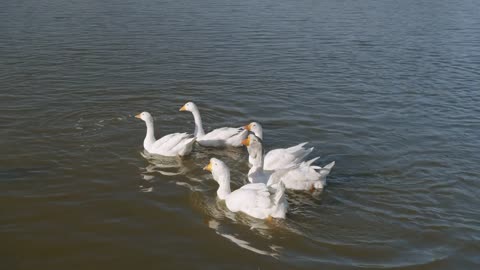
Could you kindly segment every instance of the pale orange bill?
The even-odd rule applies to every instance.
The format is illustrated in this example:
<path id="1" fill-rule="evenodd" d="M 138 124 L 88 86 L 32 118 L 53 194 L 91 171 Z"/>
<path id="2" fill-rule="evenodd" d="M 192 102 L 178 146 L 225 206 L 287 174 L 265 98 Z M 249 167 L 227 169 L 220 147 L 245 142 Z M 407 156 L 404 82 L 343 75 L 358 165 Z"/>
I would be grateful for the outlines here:
<path id="1" fill-rule="evenodd" d="M 249 146 L 250 144 L 250 137 L 245 138 L 247 139 L 242 140 L 242 144 L 246 146 Z"/>
<path id="2" fill-rule="evenodd" d="M 210 171 L 211 173 L 212 169 L 212 165 L 211 162 L 203 168 L 203 170 Z"/>

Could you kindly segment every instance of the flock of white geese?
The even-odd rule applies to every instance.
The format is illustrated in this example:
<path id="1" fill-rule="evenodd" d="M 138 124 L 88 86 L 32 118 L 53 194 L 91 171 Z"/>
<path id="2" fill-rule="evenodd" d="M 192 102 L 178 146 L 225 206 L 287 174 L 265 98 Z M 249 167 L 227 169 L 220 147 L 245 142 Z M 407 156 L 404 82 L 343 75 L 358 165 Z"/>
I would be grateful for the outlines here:
<path id="1" fill-rule="evenodd" d="M 154 125 L 151 113 L 143 112 L 135 116 L 146 123 L 147 130 L 143 145 L 145 150 L 150 153 L 165 156 L 184 156 L 190 154 L 195 143 L 207 147 L 224 147 L 228 146 L 239 147 L 246 146 L 249 154 L 249 162 L 251 167 L 248 173 L 249 183 L 232 192 L 230 186 L 230 171 L 226 164 L 217 158 L 211 158 L 209 164 L 203 168 L 211 173 L 213 178 L 219 185 L 217 192 L 219 199 L 224 200 L 228 209 L 233 212 L 239 211 L 256 218 L 262 219 L 285 218 L 288 208 L 285 192 L 285 189 L 304 190 L 323 189 L 326 185 L 326 178 L 336 162 L 332 162 L 323 167 L 312 165 L 319 157 L 307 161 L 306 157 L 312 152 L 313 148 L 305 148 L 306 142 L 287 148 L 282 148 L 271 150 L 264 155 L 263 146 L 263 132 L 262 127 L 258 122 L 253 122 L 246 126 L 238 128 L 226 127 L 215 129 L 208 133 L 204 131 L 200 114 L 198 107 L 193 102 L 189 102 L 180 108 L 180 111 L 188 111 L 193 114 L 195 127 L 193 135 L 185 133 L 174 133 L 166 135 L 157 140 L 154 135 Z"/>

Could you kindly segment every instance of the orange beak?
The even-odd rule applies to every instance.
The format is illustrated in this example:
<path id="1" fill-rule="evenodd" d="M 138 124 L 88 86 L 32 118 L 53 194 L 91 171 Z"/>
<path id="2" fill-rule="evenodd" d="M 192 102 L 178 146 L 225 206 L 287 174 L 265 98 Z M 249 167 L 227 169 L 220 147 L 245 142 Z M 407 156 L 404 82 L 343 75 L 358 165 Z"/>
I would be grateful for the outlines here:
<path id="1" fill-rule="evenodd" d="M 247 139 L 242 140 L 242 144 L 245 146 L 249 146 L 250 144 L 250 136 L 246 138 Z"/>
<path id="2" fill-rule="evenodd" d="M 137 118 L 141 119 L 141 114 L 137 114 L 136 116 L 135 114 L 135 118 Z"/>
<path id="3" fill-rule="evenodd" d="M 178 110 L 181 111 L 186 111 L 187 110 L 185 105 L 183 106 Z"/>
<path id="4" fill-rule="evenodd" d="M 210 172 L 212 172 L 212 166 L 211 162 L 202 169 Z"/>
<path id="5" fill-rule="evenodd" d="M 244 128 L 249 131 L 251 131 L 251 124 L 247 124 L 249 125 L 245 125 Z"/>

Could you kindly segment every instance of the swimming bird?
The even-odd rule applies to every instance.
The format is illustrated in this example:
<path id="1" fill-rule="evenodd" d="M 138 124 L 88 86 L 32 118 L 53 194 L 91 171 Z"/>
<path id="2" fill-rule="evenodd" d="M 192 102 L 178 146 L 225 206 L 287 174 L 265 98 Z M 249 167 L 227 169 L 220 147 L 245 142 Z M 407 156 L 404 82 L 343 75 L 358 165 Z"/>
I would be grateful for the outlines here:
<path id="1" fill-rule="evenodd" d="M 146 112 L 141 113 L 134 116 L 140 119 L 146 123 L 147 129 L 146 136 L 143 143 L 144 149 L 151 154 L 156 154 L 166 156 L 184 156 L 189 154 L 192 150 L 195 138 L 190 135 L 186 133 L 174 133 L 166 135 L 160 139 L 156 140 L 154 134 L 154 123 L 153 118 L 150 113 Z"/>
<path id="2" fill-rule="evenodd" d="M 249 156 L 252 157 L 253 164 L 248 173 L 248 180 L 252 183 L 265 183 L 268 187 L 279 183 L 283 183 L 287 189 L 304 190 L 322 189 L 327 185 L 326 178 L 335 164 L 334 161 L 323 167 L 311 165 L 320 157 L 317 157 L 308 161 L 304 161 L 294 167 L 290 167 L 273 171 L 265 170 L 263 160 L 263 146 L 261 140 L 253 134 L 251 134 L 242 142 L 249 150 Z"/>
<path id="3" fill-rule="evenodd" d="M 247 184 L 232 192 L 230 186 L 230 171 L 227 165 L 219 159 L 211 158 L 209 164 L 203 169 L 211 172 L 214 180 L 220 185 L 217 191 L 218 198 L 225 201 L 227 208 L 233 212 L 242 212 L 253 217 L 261 219 L 281 218 L 285 218 L 288 208 L 288 203 L 285 196 L 285 188 L 283 184 L 279 184 L 277 188 L 269 187 L 263 183 Z"/>
<path id="4" fill-rule="evenodd" d="M 242 127 L 236 128 L 228 127 L 224 127 L 215 129 L 210 132 L 205 134 L 202 121 L 199 110 L 195 103 L 191 102 L 187 102 L 185 105 L 180 108 L 180 111 L 188 111 L 192 113 L 194 118 L 195 124 L 194 136 L 196 137 L 196 141 L 202 146 L 215 147 L 222 147 L 227 146 L 242 147 L 241 142 L 248 135 L 248 131 Z"/>
<path id="5" fill-rule="evenodd" d="M 300 164 L 305 158 L 309 154 L 313 151 L 313 147 L 309 148 L 303 148 L 308 143 L 306 142 L 287 148 L 282 148 L 274 149 L 270 151 L 265 155 L 263 168 L 266 170 L 272 170 L 283 169 L 296 166 Z M 243 128 L 255 134 L 255 136 L 263 140 L 263 129 L 261 125 L 257 122 L 253 122 Z M 249 156 L 249 163 L 253 164 L 252 156 Z"/>

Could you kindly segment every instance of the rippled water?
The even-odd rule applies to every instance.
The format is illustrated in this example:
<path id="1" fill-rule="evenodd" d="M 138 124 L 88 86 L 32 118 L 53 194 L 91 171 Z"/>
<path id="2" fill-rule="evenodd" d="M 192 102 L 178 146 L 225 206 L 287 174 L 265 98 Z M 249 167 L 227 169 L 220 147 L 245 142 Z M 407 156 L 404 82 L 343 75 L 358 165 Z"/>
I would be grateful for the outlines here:
<path id="1" fill-rule="evenodd" d="M 2 269 L 166 269 L 175 267 L 205 269 L 320 269 L 384 268 L 393 269 L 476 269 L 480 264 L 479 160 L 480 124 L 480 5 L 475 1 L 373 1 L 307 1 L 275 0 L 217 1 L 183 1 L 121 0 L 113 1 L 7 0 L 0 3 L 0 225 Z M 268 149 L 309 141 L 321 165 L 336 160 L 327 188 L 323 193 L 288 192 L 291 209 L 287 219 L 269 223 L 230 213 L 215 198 L 217 185 L 202 168 L 212 156 L 220 158 L 231 167 L 234 188 L 241 186 L 248 170 L 246 149 L 219 150 L 196 147 L 191 157 L 182 160 L 151 158 L 142 152 L 145 124 L 132 116 L 145 109 L 154 114 L 157 134 L 194 131 L 191 113 L 178 113 L 178 109 L 190 99 L 199 105 L 207 130 L 224 126 L 240 126 L 257 119 L 265 127 L 265 142 Z"/>

